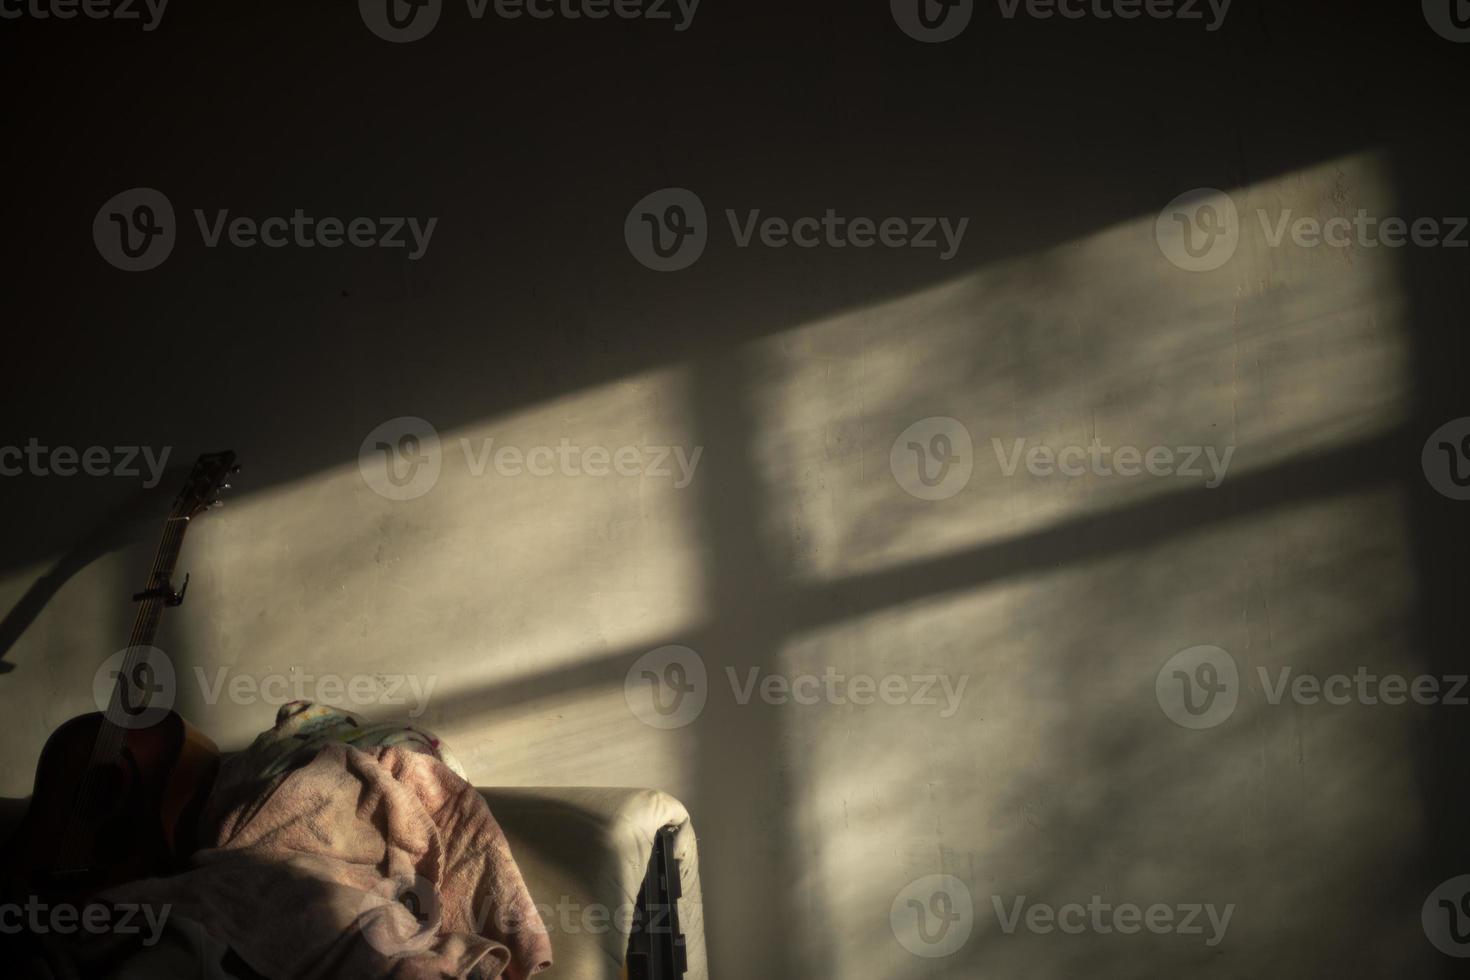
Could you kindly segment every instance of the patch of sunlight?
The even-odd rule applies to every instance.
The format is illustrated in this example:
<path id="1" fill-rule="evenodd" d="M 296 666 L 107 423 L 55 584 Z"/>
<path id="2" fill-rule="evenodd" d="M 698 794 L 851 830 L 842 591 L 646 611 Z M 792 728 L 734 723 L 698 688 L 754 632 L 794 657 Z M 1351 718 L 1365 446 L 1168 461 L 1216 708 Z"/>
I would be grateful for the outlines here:
<path id="1" fill-rule="evenodd" d="M 473 699 L 466 700 L 465 708 L 432 705 L 425 724 L 442 737 L 459 757 L 474 783 L 483 786 L 651 786 L 688 800 L 692 795 L 699 742 L 697 729 L 660 730 L 640 722 L 628 709 L 620 676 L 607 686 L 550 693 L 533 703 L 507 705 L 485 715 L 473 712 Z"/>
<path id="2" fill-rule="evenodd" d="M 1286 507 L 1230 523 L 1185 529 L 1162 544 L 857 617 L 795 637 L 780 653 L 778 672 L 903 678 L 912 693 L 930 676 L 938 703 L 790 704 L 784 716 L 788 742 L 802 748 L 790 758 L 800 852 L 812 856 L 798 877 L 793 907 L 823 909 L 825 934 L 853 938 L 808 952 L 831 960 L 833 976 L 927 977 L 934 964 L 902 949 L 889 926 L 890 904 L 907 884 L 928 875 L 951 874 L 964 882 L 974 902 L 973 935 L 948 964 L 959 975 L 1124 975 L 1141 954 L 1184 966 L 1212 953 L 1178 936 L 1049 936 L 1002 930 L 993 902 L 1085 903 L 1095 894 L 1111 901 L 1235 904 L 1226 950 L 1233 974 L 1299 944 L 1305 965 L 1324 914 L 1366 930 L 1415 917 L 1377 884 L 1398 863 L 1413 860 L 1423 822 L 1409 759 L 1426 707 L 1271 703 L 1261 670 L 1275 683 L 1281 667 L 1321 676 L 1365 666 L 1376 674 L 1416 674 L 1423 660 L 1413 646 L 1412 573 L 1401 494 L 1385 487 Z M 1155 677 L 1174 652 L 1199 644 L 1218 644 L 1234 657 L 1244 685 L 1235 712 L 1212 730 L 1189 731 L 1171 721 L 1159 704 Z M 958 710 L 947 716 L 945 690 L 963 690 Z"/>
<path id="3" fill-rule="evenodd" d="M 356 462 L 244 497 L 199 525 L 187 551 L 194 581 L 179 640 L 187 670 L 204 669 L 212 685 L 219 676 L 369 676 L 384 689 L 398 675 L 436 684 L 428 704 L 460 697 L 453 721 L 461 743 L 475 741 L 473 704 L 462 703 L 467 692 L 485 692 L 488 705 L 497 687 L 597 662 L 616 652 L 667 642 L 704 618 L 701 541 L 695 532 L 695 488 L 675 486 L 681 472 L 673 446 L 692 459 L 685 373 L 668 368 L 598 387 L 494 419 L 438 433 L 440 473 L 429 491 L 414 499 L 391 501 L 373 490 Z M 234 743 L 270 725 L 273 706 L 202 696 L 191 676 L 186 703 L 217 739 Z M 561 698 L 537 704 L 539 724 L 577 716 L 566 732 L 595 719 L 603 692 L 568 690 Z M 585 694 L 591 715 L 583 716 L 567 707 Z M 371 701 L 362 713 L 382 715 L 391 705 Z M 379 420 L 374 419 L 351 437 L 361 441 Z M 594 447 L 606 450 L 611 459 L 585 458 Z M 498 456 L 508 446 L 521 454 Z"/>
<path id="4" fill-rule="evenodd" d="M 810 581 L 826 581 L 942 555 L 1151 498 L 1230 482 L 1301 456 L 1351 445 L 1400 424 L 1408 403 L 1406 309 L 1398 279 L 1400 249 L 1270 244 L 1283 217 L 1393 214 L 1392 185 L 1378 156 L 1364 153 L 1232 192 L 1242 229 L 1236 254 L 1216 271 L 1186 272 L 1167 261 L 1154 236 L 1153 213 L 1053 249 L 1001 262 L 904 298 L 795 329 L 753 345 L 758 470 L 775 503 L 763 533 L 791 553 L 798 575 Z M 946 499 L 918 499 L 900 484 L 914 485 L 921 452 L 897 443 L 909 425 L 937 415 L 960 421 L 972 448 L 957 431 L 947 445 L 917 439 L 931 477 L 938 474 L 935 449 L 971 470 Z M 1073 445 L 1069 476 L 1041 461 L 1033 474 L 1025 455 L 1038 447 L 1057 453 Z M 1124 446 L 1140 456 L 1119 461 L 1138 475 L 1108 474 Z M 1090 450 L 1098 442 L 1100 466 L 1075 454 Z M 1157 447 L 1153 476 L 1142 462 Z"/>
<path id="5" fill-rule="evenodd" d="M 31 793 L 36 764 L 47 736 L 70 717 L 98 710 L 92 691 L 92 677 L 113 652 L 126 646 L 130 621 L 117 610 L 136 587 L 138 573 L 128 576 L 127 552 L 108 554 L 78 570 L 40 611 L 3 658 L 13 669 L 0 678 L 0 698 L 10 730 L 4 742 L 0 796 L 21 797 Z M 9 615 L 53 565 L 49 561 L 18 569 L 0 577 L 0 610 Z"/>

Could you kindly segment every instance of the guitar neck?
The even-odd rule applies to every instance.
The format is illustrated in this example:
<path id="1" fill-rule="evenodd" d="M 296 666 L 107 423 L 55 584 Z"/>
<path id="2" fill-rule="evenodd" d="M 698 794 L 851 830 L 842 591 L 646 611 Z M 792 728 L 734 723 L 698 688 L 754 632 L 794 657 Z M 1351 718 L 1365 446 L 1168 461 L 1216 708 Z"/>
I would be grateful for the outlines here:
<path id="1" fill-rule="evenodd" d="M 189 518 L 173 513 L 166 521 L 153 566 L 144 589 L 133 597 L 139 605 L 129 642 L 120 668 L 117 672 L 94 750 L 94 763 L 116 758 L 126 740 L 126 731 L 131 727 L 128 721 L 142 710 L 136 700 L 141 688 L 152 685 L 139 685 L 140 678 L 151 677 L 156 668 L 154 645 L 165 609 L 182 601 L 182 593 L 175 593 L 172 584 Z"/>
<path id="2" fill-rule="evenodd" d="M 172 585 L 189 520 L 188 516 L 172 515 L 166 521 L 154 565 L 143 591 L 134 596 L 139 605 L 128 647 L 151 647 L 155 641 L 164 610 L 175 599 Z"/>
<path id="3" fill-rule="evenodd" d="M 174 692 L 172 669 L 167 657 L 153 647 L 165 608 L 182 603 L 189 579 L 176 591 L 173 584 L 183 540 L 192 518 L 219 503 L 219 494 L 230 487 L 226 480 L 238 470 L 233 451 L 201 455 L 169 512 L 151 570 L 143 590 L 132 597 L 139 605 L 128 647 L 123 651 L 119 668 L 113 671 L 113 683 L 96 729 L 88 732 L 91 754 L 61 819 L 60 843 L 52 870 L 63 869 L 68 873 L 84 874 L 96 869 L 95 822 L 118 788 L 117 765 L 126 759 L 136 769 L 138 757 L 129 755 L 129 736 L 171 717 Z"/>
<path id="4" fill-rule="evenodd" d="M 140 703 L 132 694 L 147 694 L 156 687 L 153 683 L 155 651 L 154 647 L 164 610 L 182 603 L 188 584 L 187 574 L 181 587 L 175 588 L 174 579 L 184 538 L 193 517 L 218 504 L 218 494 L 230 486 L 225 480 L 238 469 L 233 451 L 200 456 L 183 490 L 176 499 L 165 522 L 153 565 L 143 589 L 132 597 L 139 604 L 128 646 L 114 680 L 97 749 L 97 757 L 110 757 L 118 751 L 130 721 L 138 719 L 148 706 L 147 699 Z"/>

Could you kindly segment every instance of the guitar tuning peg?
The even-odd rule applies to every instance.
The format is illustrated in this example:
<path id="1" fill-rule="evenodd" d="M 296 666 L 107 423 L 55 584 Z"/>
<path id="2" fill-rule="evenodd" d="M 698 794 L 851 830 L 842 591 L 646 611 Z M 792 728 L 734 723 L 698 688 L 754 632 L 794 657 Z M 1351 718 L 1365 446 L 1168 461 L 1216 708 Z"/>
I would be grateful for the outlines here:
<path id="1" fill-rule="evenodd" d="M 224 502 L 217 498 L 207 503 L 207 508 L 212 510 L 214 509 L 218 509 L 224 506 Z"/>

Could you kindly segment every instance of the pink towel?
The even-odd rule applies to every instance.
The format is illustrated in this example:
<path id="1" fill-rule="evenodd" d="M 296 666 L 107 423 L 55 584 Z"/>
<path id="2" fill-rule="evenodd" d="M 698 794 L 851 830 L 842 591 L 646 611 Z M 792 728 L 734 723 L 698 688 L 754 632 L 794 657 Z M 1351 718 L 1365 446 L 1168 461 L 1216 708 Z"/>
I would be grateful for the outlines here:
<path id="1" fill-rule="evenodd" d="M 259 973 L 279 978 L 467 978 L 520 980 L 551 966 L 551 950 L 546 931 L 500 828 L 480 794 L 436 757 L 398 745 L 367 750 L 329 743 L 301 766 L 264 780 L 227 760 L 209 802 L 203 825 L 206 843 L 184 874 L 126 884 L 99 897 L 109 902 L 171 903 L 173 914 L 196 920 Z"/>

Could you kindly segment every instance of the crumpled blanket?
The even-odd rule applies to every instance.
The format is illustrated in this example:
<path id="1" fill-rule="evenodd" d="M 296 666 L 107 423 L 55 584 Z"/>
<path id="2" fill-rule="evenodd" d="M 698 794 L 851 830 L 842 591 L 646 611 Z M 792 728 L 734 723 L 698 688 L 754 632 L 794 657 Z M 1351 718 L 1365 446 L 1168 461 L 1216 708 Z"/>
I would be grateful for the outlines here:
<path id="1" fill-rule="evenodd" d="M 261 736 L 249 750 L 225 760 L 205 808 L 201 847 L 184 874 L 129 883 L 97 897 L 100 901 L 169 904 L 174 914 L 200 923 L 256 972 L 278 978 L 468 978 L 521 980 L 552 965 L 548 934 L 501 831 L 480 794 L 441 759 L 437 740 L 423 732 L 409 738 L 364 734 L 352 718 L 302 701 L 282 707 L 276 727 Z"/>
<path id="2" fill-rule="evenodd" d="M 306 700 L 292 700 L 279 709 L 274 726 L 259 735 L 248 749 L 233 761 L 234 779 L 243 780 L 254 776 L 271 777 L 292 768 L 327 742 L 341 742 L 365 750 L 372 750 L 392 745 L 401 745 L 438 757 L 457 775 L 467 780 L 465 771 L 446 745 L 431 733 L 404 723 L 391 721 L 363 724 L 354 717 L 336 708 Z"/>

